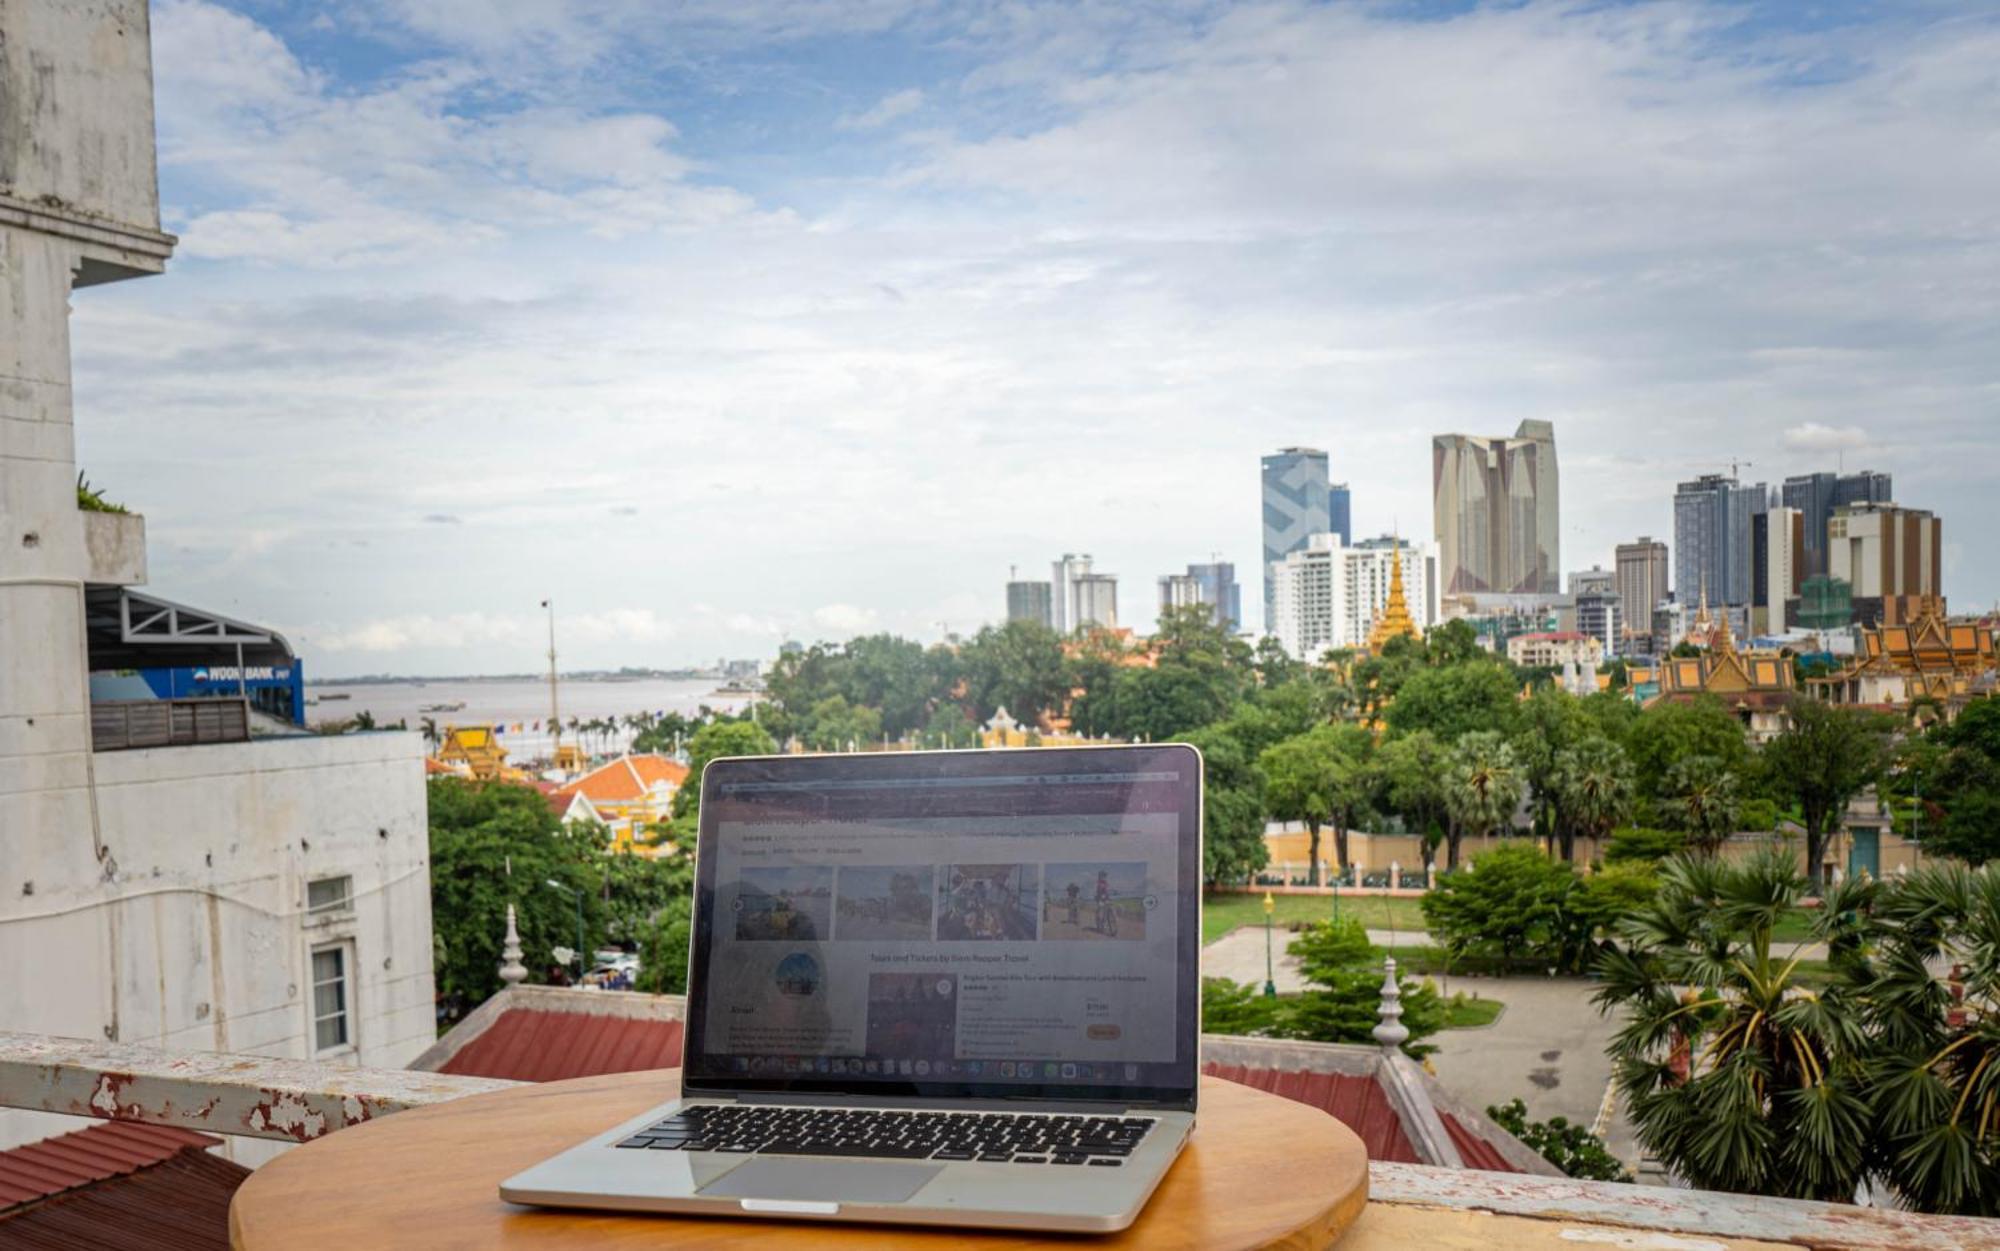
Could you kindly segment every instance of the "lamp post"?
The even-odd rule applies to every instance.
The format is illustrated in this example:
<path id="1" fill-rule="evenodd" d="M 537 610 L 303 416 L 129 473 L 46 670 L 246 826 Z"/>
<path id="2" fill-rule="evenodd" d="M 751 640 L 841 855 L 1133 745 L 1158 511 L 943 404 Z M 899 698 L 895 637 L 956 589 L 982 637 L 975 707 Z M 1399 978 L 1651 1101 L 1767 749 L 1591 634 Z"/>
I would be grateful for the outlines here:
<path id="1" fill-rule="evenodd" d="M 1274 977 L 1273 950 L 1273 924 L 1275 908 L 1275 900 L 1268 889 L 1262 903 L 1266 918 L 1267 977 L 1263 992 L 1266 997 L 1276 997 Z"/>
<path id="2" fill-rule="evenodd" d="M 587 968 L 584 962 L 584 928 L 582 902 L 583 897 L 582 893 L 552 878 L 546 880 L 546 885 L 572 898 L 575 906 L 577 943 L 576 952 L 580 976 Z"/>

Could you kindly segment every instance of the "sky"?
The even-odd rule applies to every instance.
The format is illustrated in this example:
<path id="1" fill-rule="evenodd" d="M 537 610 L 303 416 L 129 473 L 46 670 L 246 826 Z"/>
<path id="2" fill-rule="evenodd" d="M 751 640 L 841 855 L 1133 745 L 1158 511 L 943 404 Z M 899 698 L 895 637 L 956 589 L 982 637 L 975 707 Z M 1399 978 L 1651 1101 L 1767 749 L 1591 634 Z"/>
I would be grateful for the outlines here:
<path id="1" fill-rule="evenodd" d="M 1356 534 L 1430 535 L 1430 437 L 1444 431 L 1503 434 L 1531 416 L 1556 426 L 1565 570 L 1610 564 L 1616 542 L 1670 534 L 1673 483 L 1735 464 L 1748 481 L 1841 466 L 1893 472 L 1898 501 L 1942 515 L 1945 592 L 1960 610 L 2000 598 L 2000 23 L 1998 3 L 1161 3 L 734 0 L 359 0 L 343 5 L 155 0 L 152 13 L 163 224 L 181 240 L 165 276 L 79 292 L 72 325 L 80 462 L 95 487 L 147 516 L 154 592 L 284 629 L 312 674 L 527 672 L 544 662 L 542 599 L 556 601 L 564 668 L 682 665 L 884 629 L 930 642 L 1004 617 L 1004 584 L 1075 550 L 1120 577 L 1120 618 L 1148 629 L 1159 576 L 1216 555 L 1236 563 L 1247 610 L 1260 603 L 1258 457 L 1283 445 L 1320 446 L 1352 490 Z"/>

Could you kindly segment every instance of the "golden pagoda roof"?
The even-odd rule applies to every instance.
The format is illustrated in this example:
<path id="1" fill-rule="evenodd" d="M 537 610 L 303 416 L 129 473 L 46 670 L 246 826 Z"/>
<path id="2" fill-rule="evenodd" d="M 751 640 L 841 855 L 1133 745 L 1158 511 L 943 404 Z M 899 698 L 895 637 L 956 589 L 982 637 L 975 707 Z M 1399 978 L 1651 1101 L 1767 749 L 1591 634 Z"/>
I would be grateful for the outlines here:
<path id="1" fill-rule="evenodd" d="M 1400 555 L 1400 544 L 1397 540 L 1392 548 L 1391 579 L 1388 598 L 1384 608 L 1371 629 L 1366 646 L 1371 653 L 1379 653 L 1389 640 L 1399 635 L 1421 639 L 1421 633 L 1410 616 L 1405 596 Z"/>

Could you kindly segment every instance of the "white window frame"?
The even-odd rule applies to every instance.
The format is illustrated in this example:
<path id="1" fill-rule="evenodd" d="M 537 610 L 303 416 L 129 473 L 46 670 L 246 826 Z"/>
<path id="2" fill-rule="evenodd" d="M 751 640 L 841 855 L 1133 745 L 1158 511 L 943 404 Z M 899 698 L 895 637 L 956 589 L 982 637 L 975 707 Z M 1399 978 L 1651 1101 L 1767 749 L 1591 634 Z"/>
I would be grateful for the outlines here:
<path id="1" fill-rule="evenodd" d="M 338 874 L 309 880 L 307 884 L 306 901 L 306 913 L 309 917 L 322 918 L 351 913 L 354 907 L 353 878 L 351 874 Z M 315 904 L 311 901 L 313 887 L 328 882 L 344 883 L 344 887 L 338 899 L 331 902 Z"/>
<path id="2" fill-rule="evenodd" d="M 307 999 L 308 1037 L 310 1052 L 316 1058 L 353 1054 L 357 1050 L 356 967 L 354 943 L 346 941 L 313 945 L 309 950 Z M 333 1018 L 334 1014 L 322 1015 L 319 1010 L 319 991 L 322 985 L 338 985 L 341 993 L 339 1016 L 343 1023 L 343 1038 L 330 1046 L 321 1047 L 319 1028 L 322 1022 Z M 336 954 L 340 965 L 337 981 L 321 982 L 318 975 L 319 956 L 328 953 Z"/>

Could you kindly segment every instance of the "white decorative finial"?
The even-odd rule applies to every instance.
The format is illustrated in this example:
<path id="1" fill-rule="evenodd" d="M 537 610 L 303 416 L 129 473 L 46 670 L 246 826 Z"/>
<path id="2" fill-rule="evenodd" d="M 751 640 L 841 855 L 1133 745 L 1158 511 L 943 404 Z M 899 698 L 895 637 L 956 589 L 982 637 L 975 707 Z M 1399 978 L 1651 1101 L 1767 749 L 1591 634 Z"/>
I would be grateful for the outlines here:
<path id="1" fill-rule="evenodd" d="M 1402 1011 L 1400 1004 L 1401 993 L 1396 974 L 1396 964 L 1392 956 L 1385 961 L 1385 978 L 1381 988 L 1381 1004 L 1378 1010 L 1380 1022 L 1372 1031 L 1374 1039 L 1387 1050 L 1395 1050 L 1411 1036 L 1408 1028 L 1401 1023 Z"/>
<path id="2" fill-rule="evenodd" d="M 526 980 L 528 971 L 521 961 L 522 949 L 517 929 L 515 906 L 510 903 L 507 908 L 507 921 L 505 939 L 503 945 L 503 960 L 499 972 L 500 979 L 509 987 L 515 986 Z"/>

